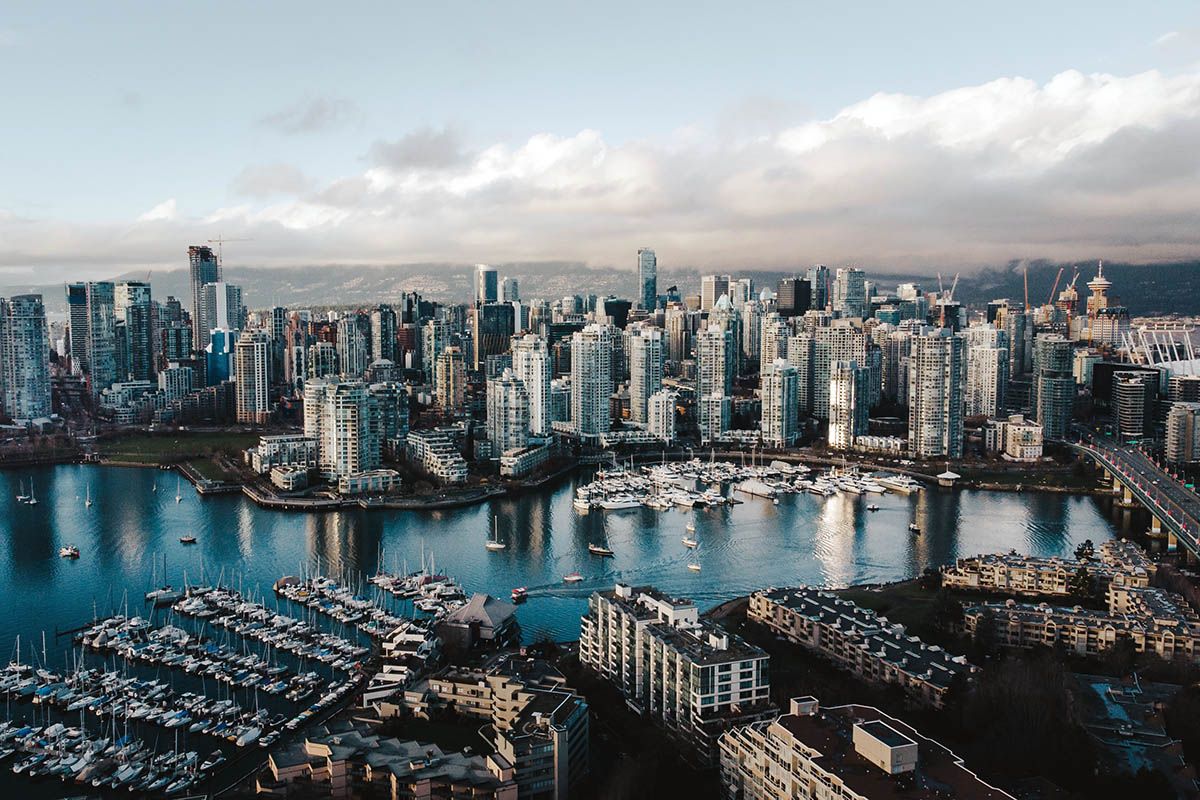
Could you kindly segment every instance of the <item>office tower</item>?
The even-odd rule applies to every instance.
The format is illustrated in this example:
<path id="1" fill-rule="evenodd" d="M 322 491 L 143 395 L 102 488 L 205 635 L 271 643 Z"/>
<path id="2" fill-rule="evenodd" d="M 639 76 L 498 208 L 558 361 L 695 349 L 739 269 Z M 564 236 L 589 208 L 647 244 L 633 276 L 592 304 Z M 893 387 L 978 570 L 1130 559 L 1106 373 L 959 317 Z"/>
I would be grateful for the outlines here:
<path id="1" fill-rule="evenodd" d="M 855 361 L 835 360 L 830 367 L 828 445 L 832 450 L 847 450 L 853 447 L 856 437 L 868 434 L 869 406 L 863 400 L 869 393 L 870 370 L 859 366 Z"/>
<path id="2" fill-rule="evenodd" d="M 121 364 L 118 371 L 123 380 L 154 380 L 154 349 L 151 288 L 149 283 L 134 281 L 116 283 L 114 290 L 114 322 L 123 323 L 124 350 L 126 354 L 125 363 Z"/>
<path id="3" fill-rule="evenodd" d="M 397 356 L 397 315 L 395 311 L 390 305 L 382 304 L 373 310 L 370 317 L 371 329 L 371 352 L 374 360 L 385 359 L 399 364 Z"/>
<path id="4" fill-rule="evenodd" d="M 829 304 L 829 268 L 820 264 L 808 270 L 806 277 L 811 289 L 811 303 L 810 308 L 821 311 L 825 310 Z"/>
<path id="5" fill-rule="evenodd" d="M 979 324 L 966 329 L 963 334 L 967 344 L 967 373 L 965 391 L 965 413 L 968 417 L 980 415 L 996 419 L 1004 415 L 1009 377 L 1009 352 L 1006 332 L 991 325 Z"/>
<path id="6" fill-rule="evenodd" d="M 1179 401 L 1172 403 L 1167 416 L 1166 430 L 1165 458 L 1168 463 L 1175 464 L 1195 463 L 1200 460 L 1200 403 Z"/>
<path id="7" fill-rule="evenodd" d="M 961 458 L 963 446 L 963 388 L 965 372 L 965 344 L 964 339 L 943 327 L 912 337 L 908 381 L 909 422 L 908 447 L 910 456 L 917 458 Z"/>
<path id="8" fill-rule="evenodd" d="M 87 291 L 85 283 L 72 283 L 65 286 L 68 311 L 69 346 L 68 350 L 73 374 L 80 375 L 86 373 L 87 359 L 87 334 L 88 326 Z"/>
<path id="9" fill-rule="evenodd" d="M 761 333 L 763 317 L 762 307 L 758 300 L 752 298 L 741 305 L 740 312 L 740 338 L 739 345 L 742 365 L 751 362 L 756 364 L 760 362 Z"/>
<path id="10" fill-rule="evenodd" d="M 759 358 L 761 364 L 767 364 L 781 358 L 786 359 L 788 342 L 791 335 L 791 329 L 787 322 L 780 313 L 772 312 L 764 317 L 761 324 Z"/>
<path id="11" fill-rule="evenodd" d="M 734 308 L 740 308 L 744 303 L 748 302 L 754 298 L 753 283 L 753 279 L 749 278 L 742 278 L 738 279 L 731 279 L 728 284 L 727 293 Z"/>
<path id="12" fill-rule="evenodd" d="M 836 273 L 836 278 L 833 286 L 831 302 L 833 312 L 840 312 L 842 317 L 859 318 L 866 316 L 867 298 L 864 271 L 854 268 L 839 268 Z"/>
<path id="13" fill-rule="evenodd" d="M 694 603 L 665 594 L 655 589 L 617 584 L 614 590 L 591 594 L 586 615 L 580 620 L 579 663 L 613 685 L 631 708 L 663 725 L 702 764 L 714 764 L 718 756 L 718 738 L 724 730 L 774 715 L 769 696 L 769 655 L 712 622 L 701 618 Z"/>
<path id="14" fill-rule="evenodd" d="M 520 301 L 519 283 L 518 278 L 506 276 L 501 280 L 500 298 L 500 302 L 507 303 L 514 303 Z"/>
<path id="15" fill-rule="evenodd" d="M 700 317 L 700 313 L 692 312 L 679 305 L 667 307 L 664 318 L 664 324 L 667 336 L 667 360 L 677 364 L 682 361 L 688 359 L 691 355 L 693 335 L 698 328 Z"/>
<path id="16" fill-rule="evenodd" d="M 778 312 L 784 319 L 802 315 L 812 306 L 812 285 L 808 278 L 785 278 L 778 282 L 776 306 Z"/>
<path id="17" fill-rule="evenodd" d="M 484 369 L 488 356 L 507 353 L 515 328 L 515 318 L 513 305 L 493 302 L 477 305 L 473 310 L 473 320 L 472 337 L 474 348 L 473 368 L 478 371 Z"/>
<path id="18" fill-rule="evenodd" d="M 600 301 L 596 312 L 597 322 L 606 322 L 622 330 L 627 326 L 629 314 L 633 304 L 628 300 L 610 296 Z"/>
<path id="19" fill-rule="evenodd" d="M 499 300 L 498 291 L 498 274 L 496 269 L 485 264 L 479 264 L 475 266 L 474 295 L 474 304 L 479 305 L 489 303 L 495 303 Z"/>
<path id="20" fill-rule="evenodd" d="M 304 388 L 304 434 L 318 441 L 318 467 L 324 479 L 333 481 L 359 473 L 378 468 L 381 462 L 381 443 L 372 400 L 363 382 L 315 379 L 307 382 Z"/>
<path id="21" fill-rule="evenodd" d="M 171 363 L 157 372 L 158 387 L 168 402 L 180 399 L 191 393 L 195 387 L 195 374 L 193 368 L 175 363 Z"/>
<path id="22" fill-rule="evenodd" d="M 215 386 L 234 378 L 235 372 L 234 354 L 236 342 L 238 338 L 238 332 L 222 328 L 210 330 L 208 341 L 203 350 L 206 386 Z"/>
<path id="23" fill-rule="evenodd" d="M 1023 308 L 1009 304 L 1007 300 L 997 300 L 989 304 L 989 315 L 995 309 L 997 326 L 1004 330 L 1007 336 L 1010 362 L 1009 370 L 1010 380 L 1014 380 L 1030 371 L 1029 337 L 1030 333 L 1029 319 Z"/>
<path id="24" fill-rule="evenodd" d="M 488 438 L 492 446 L 492 455 L 497 458 L 502 454 L 511 450 L 522 449 L 528 445 L 530 426 L 530 407 L 529 396 L 524 385 L 510 369 L 505 369 L 500 377 L 487 381 L 487 428 Z"/>
<path id="25" fill-rule="evenodd" d="M 339 370 L 343 376 L 353 379 L 361 378 L 366 371 L 370 361 L 367 334 L 360 323 L 358 314 L 351 313 L 341 318 L 337 324 L 336 342 Z"/>
<path id="26" fill-rule="evenodd" d="M 728 295 L 731 276 L 727 275 L 711 275 L 702 277 L 701 294 L 701 310 L 706 311 L 712 309 L 720 297 Z"/>
<path id="27" fill-rule="evenodd" d="M 761 432 L 763 443 L 768 446 L 779 448 L 790 447 L 798 437 L 798 378 L 796 368 L 779 358 L 764 363 L 760 371 L 760 390 L 762 407 Z"/>
<path id="28" fill-rule="evenodd" d="M 448 344 L 439 355 L 435 367 L 435 392 L 438 403 L 444 414 L 456 414 L 461 412 L 465 404 L 467 376 L 465 359 L 460 347 Z"/>
<path id="29" fill-rule="evenodd" d="M 1073 372 L 1073 344 L 1060 334 L 1039 334 L 1035 342 L 1034 352 L 1035 396 L 1034 405 L 1037 420 L 1042 426 L 1044 439 L 1063 439 L 1069 428 L 1076 390 Z"/>
<path id="30" fill-rule="evenodd" d="M 27 294 L 14 296 L 7 300 L 0 298 L 0 410 L 10 418 L 24 420 L 47 417 L 52 413 L 50 383 L 49 337 L 42 295 Z"/>
<path id="31" fill-rule="evenodd" d="M 638 252 L 638 282 L 639 290 L 638 297 L 639 307 L 645 310 L 654 310 L 657 306 L 657 263 L 655 251 L 649 248 L 640 248 Z"/>
<path id="32" fill-rule="evenodd" d="M 669 444 L 674 442 L 676 435 L 676 408 L 678 401 L 678 392 L 665 389 L 657 392 L 650 396 L 647 403 L 647 422 L 646 429 L 648 433 Z"/>
<path id="33" fill-rule="evenodd" d="M 629 366 L 630 420 L 635 424 L 645 426 L 648 421 L 648 402 L 650 397 L 662 388 L 664 365 L 664 346 L 662 330 L 657 328 L 643 328 L 629 339 Z"/>
<path id="34" fill-rule="evenodd" d="M 322 378 L 335 376 L 339 373 L 337 351 L 335 342 L 321 341 L 313 342 L 307 349 L 306 357 L 307 367 L 307 374 L 309 378 Z"/>
<path id="35" fill-rule="evenodd" d="M 425 380 L 430 383 L 434 383 L 434 374 L 436 370 L 436 365 L 444 349 L 448 346 L 450 338 L 450 325 L 445 319 L 431 319 L 423 325 L 422 334 L 423 366 L 425 373 Z"/>
<path id="36" fill-rule="evenodd" d="M 1112 403 L 1112 415 L 1115 421 L 1118 434 L 1122 440 L 1138 440 L 1152 436 L 1154 431 L 1155 409 L 1158 400 L 1159 376 L 1156 372 L 1140 371 L 1120 371 L 1113 374 Z"/>
<path id="37" fill-rule="evenodd" d="M 219 328 L 230 330 L 241 330 L 245 325 L 245 310 L 240 286 L 223 282 L 206 284 L 201 290 L 200 325 L 206 339 L 209 331 Z"/>
<path id="38" fill-rule="evenodd" d="M 247 330 L 242 332 L 235 346 L 235 363 L 234 367 L 236 416 L 239 423 L 264 424 L 270 421 L 271 412 L 269 393 L 270 334 L 264 330 Z"/>
<path id="39" fill-rule="evenodd" d="M 530 434 L 535 437 L 547 437 L 551 435 L 551 419 L 550 397 L 553 372 L 550 355 L 545 339 L 535 334 L 526 334 L 515 338 L 512 345 L 512 369 L 515 376 L 524 385 L 529 401 L 529 422 Z"/>
<path id="40" fill-rule="evenodd" d="M 833 320 L 831 325 L 817 327 L 789 339 L 787 349 L 787 358 L 797 369 L 800 381 L 798 394 L 800 410 L 820 419 L 827 419 L 829 414 L 829 386 L 830 364 L 835 361 L 853 361 L 861 368 L 866 368 L 870 375 L 865 395 L 858 400 L 865 403 L 868 410 L 878 404 L 882 375 L 882 352 L 857 320 Z"/>
<path id="41" fill-rule="evenodd" d="M 571 418 L 576 434 L 582 439 L 593 439 L 611 430 L 610 397 L 613 389 L 612 374 L 612 354 L 614 330 L 610 325 L 592 323 L 573 335 L 571 341 Z"/>
<path id="42" fill-rule="evenodd" d="M 110 387 L 118 378 L 116 358 L 115 299 L 114 283 L 108 282 L 90 282 L 85 284 L 86 310 L 86 343 L 85 370 L 93 396 L 98 397 L 101 391 Z"/>
<path id="43" fill-rule="evenodd" d="M 202 310 L 202 290 L 205 285 L 221 282 L 222 278 L 222 271 L 220 263 L 210 247 L 193 245 L 188 248 L 190 282 L 192 297 L 191 309 L 193 328 L 192 341 L 198 345 L 208 341 L 209 328 L 204 327 L 205 322 Z"/>

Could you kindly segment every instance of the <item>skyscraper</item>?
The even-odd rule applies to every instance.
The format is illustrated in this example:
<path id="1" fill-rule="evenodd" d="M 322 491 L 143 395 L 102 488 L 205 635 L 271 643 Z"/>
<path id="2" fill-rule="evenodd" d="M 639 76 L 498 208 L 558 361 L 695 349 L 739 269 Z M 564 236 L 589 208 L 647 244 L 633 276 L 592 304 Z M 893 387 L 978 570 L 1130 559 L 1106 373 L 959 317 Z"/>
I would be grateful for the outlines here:
<path id="1" fill-rule="evenodd" d="M 611 430 L 611 418 L 610 397 L 613 389 L 612 376 L 612 354 L 613 326 L 593 323 L 588 325 L 581 331 L 574 333 L 571 340 L 571 418 L 577 434 L 581 439 L 593 439 Z"/>
<path id="2" fill-rule="evenodd" d="M 912 337 L 908 382 L 909 420 L 908 449 L 911 456 L 918 458 L 961 458 L 963 445 L 963 390 L 965 367 L 965 341 L 944 327 Z"/>
<path id="3" fill-rule="evenodd" d="M 865 275 L 862 270 L 854 268 L 838 268 L 832 292 L 832 311 L 840 312 L 841 316 L 851 318 L 861 318 L 866 316 L 867 302 L 865 279 Z"/>
<path id="4" fill-rule="evenodd" d="M 83 375 L 87 367 L 87 335 L 88 327 L 87 288 L 85 283 L 73 283 L 65 285 L 68 310 L 68 319 L 70 340 L 69 351 L 72 372 L 77 375 Z"/>
<path id="5" fill-rule="evenodd" d="M 829 303 L 829 271 L 827 266 L 817 265 L 809 270 L 806 276 L 811 288 L 811 308 L 824 311 Z"/>
<path id="6" fill-rule="evenodd" d="M 13 419 L 31 419 L 50 416 L 51 412 L 49 361 L 49 338 L 42 295 L 16 295 L 7 300 L 0 298 L 0 410 Z"/>
<path id="7" fill-rule="evenodd" d="M 963 333 L 967 343 L 967 374 L 965 392 L 966 416 L 1002 417 L 1006 406 L 1006 396 L 1009 377 L 1009 357 L 1007 333 L 991 325 L 982 324 L 968 327 Z"/>
<path id="8" fill-rule="evenodd" d="M 519 281 L 516 277 L 506 276 L 501 282 L 500 302 L 509 303 L 516 303 L 520 301 Z"/>
<path id="9" fill-rule="evenodd" d="M 667 443 L 673 443 L 676 436 L 676 407 L 678 399 L 678 394 L 671 390 L 663 389 L 650 396 L 647 405 L 648 409 L 647 432 Z"/>
<path id="10" fill-rule="evenodd" d="M 473 369 L 482 371 L 486 365 L 488 356 L 504 354 L 508 351 L 515 328 L 515 317 L 513 304 L 490 302 L 476 305 L 473 311 L 473 330 L 474 358 Z"/>
<path id="11" fill-rule="evenodd" d="M 461 348 L 454 346 L 445 346 L 438 357 L 435 370 L 435 391 L 439 405 L 444 413 L 452 414 L 461 412 L 465 403 L 466 381 L 466 364 Z"/>
<path id="12" fill-rule="evenodd" d="M 868 394 L 870 371 L 851 360 L 835 360 L 830 367 L 828 445 L 832 450 L 848 450 L 853 446 L 855 438 L 868 433 L 869 405 L 864 401 Z"/>
<path id="13" fill-rule="evenodd" d="M 115 284 L 114 299 L 115 320 L 124 324 L 123 331 L 126 359 L 119 372 L 122 379 L 151 381 L 154 377 L 154 347 L 151 288 L 149 283 L 137 281 L 128 281 Z"/>
<path id="14" fill-rule="evenodd" d="M 369 355 L 368 340 L 356 313 L 350 313 L 338 320 L 337 327 L 337 347 L 339 370 L 343 376 L 353 379 L 361 378 L 369 365 Z"/>
<path id="15" fill-rule="evenodd" d="M 234 366 L 236 413 L 238 422 L 254 424 L 266 424 L 270 419 L 269 385 L 270 335 L 266 330 L 247 330 L 242 332 L 235 345 Z"/>
<path id="16" fill-rule="evenodd" d="M 423 366 L 426 382 L 434 383 L 437 364 L 442 352 L 449 343 L 450 335 L 450 325 L 445 319 L 432 319 L 426 322 L 422 330 L 422 338 Z"/>
<path id="17" fill-rule="evenodd" d="M 240 330 L 245 326 L 245 311 L 241 286 L 222 282 L 215 282 L 202 286 L 200 294 L 200 328 L 203 332 L 202 340 L 207 342 L 209 332 L 215 329 Z"/>
<path id="18" fill-rule="evenodd" d="M 777 289 L 777 311 L 782 317 L 787 318 L 803 315 L 810 307 L 812 303 L 812 289 L 810 281 L 806 278 L 786 278 L 779 281 Z"/>
<path id="19" fill-rule="evenodd" d="M 795 443 L 798 435 L 798 381 L 796 369 L 784 360 L 779 358 L 764 363 L 760 371 L 760 390 L 762 406 L 761 433 L 764 444 L 778 448 L 788 447 Z"/>
<path id="20" fill-rule="evenodd" d="M 696 396 L 698 424 L 703 437 L 707 431 L 710 436 L 715 430 L 718 434 L 726 429 L 727 419 L 718 424 L 709 414 L 721 409 L 715 402 L 705 402 L 709 396 L 720 396 L 728 404 L 731 391 L 735 354 L 731 332 L 711 324 L 699 333 L 696 340 Z"/>
<path id="21" fill-rule="evenodd" d="M 529 396 L 524 385 L 510 369 L 505 369 L 499 377 L 488 381 L 487 386 L 487 431 L 494 458 L 508 451 L 528 446 L 530 422 L 530 407 Z"/>
<path id="22" fill-rule="evenodd" d="M 1063 439 L 1069 427 L 1072 413 L 1076 388 L 1073 371 L 1073 344 L 1060 334 L 1038 334 L 1034 348 L 1034 405 L 1037 420 L 1042 426 L 1044 439 Z"/>
<path id="23" fill-rule="evenodd" d="M 335 480 L 379 467 L 381 459 L 381 443 L 379 439 L 379 426 L 375 423 L 371 399 L 363 382 L 315 379 L 307 382 L 304 389 L 304 431 L 306 436 L 315 437 L 318 442 L 318 464 L 322 476 L 328 480 Z"/>
<path id="24" fill-rule="evenodd" d="M 191 309 L 193 329 L 192 341 L 199 347 L 203 343 L 208 341 L 208 329 L 203 328 L 202 299 L 202 290 L 205 285 L 221 281 L 221 266 L 210 247 L 193 245 L 188 248 L 190 281 L 192 296 L 192 304 Z"/>
<path id="25" fill-rule="evenodd" d="M 550 355 L 545 339 L 535 334 L 526 334 L 515 338 L 512 345 L 513 373 L 524 386 L 529 400 L 529 422 L 530 434 L 535 437 L 546 437 L 551 435 L 551 419 L 550 396 L 553 373 Z"/>
<path id="26" fill-rule="evenodd" d="M 720 297 L 728 295 L 731 276 L 727 275 L 710 275 L 702 277 L 701 294 L 701 310 L 709 310 L 713 308 Z"/>
<path id="27" fill-rule="evenodd" d="M 395 310 L 389 305 L 383 304 L 371 311 L 371 352 L 374 360 L 383 359 L 398 363 L 396 350 L 397 328 L 397 316 Z"/>
<path id="28" fill-rule="evenodd" d="M 648 402 L 650 397 L 662 388 L 664 364 L 664 346 L 662 330 L 654 327 L 645 327 L 633 334 L 629 340 L 629 366 L 630 422 L 644 426 L 648 420 Z"/>
<path id="29" fill-rule="evenodd" d="M 638 252 L 638 278 L 639 292 L 638 297 L 639 307 L 645 310 L 654 310 L 657 306 L 657 263 L 655 250 L 648 248 L 640 248 Z"/>
<path id="30" fill-rule="evenodd" d="M 108 388 L 118 380 L 116 357 L 114 297 L 114 284 L 110 282 L 90 282 L 85 284 L 87 313 L 86 352 L 86 373 L 93 396 L 98 397 L 101 391 Z"/>
<path id="31" fill-rule="evenodd" d="M 496 303 L 499 299 L 498 292 L 498 274 L 496 268 L 483 264 L 477 264 L 475 268 L 474 297 L 474 304 Z"/>
<path id="32" fill-rule="evenodd" d="M 853 361 L 861 368 L 866 368 L 870 373 L 865 395 L 857 399 L 869 409 L 877 404 L 882 380 L 882 352 L 857 321 L 846 320 L 832 320 L 833 324 L 817 327 L 810 333 L 802 333 L 788 340 L 787 359 L 797 368 L 800 382 L 799 401 L 801 410 L 821 419 L 827 419 L 829 414 L 830 364 L 835 361 Z"/>
<path id="33" fill-rule="evenodd" d="M 761 323 L 760 338 L 761 342 L 759 352 L 760 363 L 764 365 L 780 358 L 787 359 L 787 347 L 791 332 L 790 327 L 780 313 L 772 312 L 764 317 Z"/>

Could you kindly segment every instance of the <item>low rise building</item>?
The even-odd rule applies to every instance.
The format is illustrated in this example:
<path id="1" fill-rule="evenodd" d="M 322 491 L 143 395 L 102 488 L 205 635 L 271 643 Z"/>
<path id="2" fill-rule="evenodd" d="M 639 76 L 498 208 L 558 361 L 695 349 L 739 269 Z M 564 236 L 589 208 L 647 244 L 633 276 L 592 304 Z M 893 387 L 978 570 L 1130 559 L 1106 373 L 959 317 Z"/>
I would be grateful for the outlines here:
<path id="1" fill-rule="evenodd" d="M 548 443 L 509 450 L 501 454 L 499 472 L 502 477 L 519 478 L 526 477 L 548 462 L 552 448 Z"/>
<path id="2" fill-rule="evenodd" d="M 819 654 L 868 682 L 900 687 L 912 702 L 936 708 L 942 707 L 951 688 L 957 681 L 968 679 L 977 669 L 963 657 L 952 655 L 936 645 L 927 644 L 918 637 L 907 635 L 903 626 L 827 591 L 809 587 L 769 589 L 751 594 L 747 619 L 763 625 L 787 639 Z"/>
<path id="3" fill-rule="evenodd" d="M 726 729 L 771 717 L 775 710 L 769 699 L 768 654 L 709 621 L 702 620 L 693 601 L 671 597 L 651 587 L 635 587 L 618 583 L 613 590 L 594 593 L 589 600 L 589 611 L 581 620 L 580 663 L 613 684 L 624 696 L 629 707 L 657 722 L 694 762 L 713 766 L 717 760 L 717 739 Z"/>
<path id="4" fill-rule="evenodd" d="M 734 729 L 723 735 L 720 742 L 720 777 L 724 796 L 730 800 L 917 800 L 1012 800 L 1011 795 L 983 781 L 963 764 L 963 760 L 939 743 L 922 735 L 905 723 L 873 707 L 855 705 L 821 708 L 814 697 L 791 699 L 789 713 L 772 720 Z"/>
<path id="5" fill-rule="evenodd" d="M 985 450 L 1000 454 L 1008 460 L 1027 462 L 1039 461 L 1043 455 L 1042 426 L 1035 422 L 1027 421 L 1023 415 L 1018 414 L 1002 419 L 988 419 L 984 425 L 983 432 Z"/>
<path id="6" fill-rule="evenodd" d="M 465 483 L 468 475 L 467 465 L 457 446 L 449 435 L 441 429 L 412 431 L 407 435 L 406 450 L 408 460 L 442 483 L 451 484 Z"/>
<path id="7" fill-rule="evenodd" d="M 276 466 L 270 470 L 271 483 L 277 488 L 286 492 L 296 492 L 307 488 L 309 484 L 309 470 L 303 467 L 285 466 Z"/>
<path id="8" fill-rule="evenodd" d="M 1126 546 L 1139 550 L 1135 545 L 1125 542 L 1109 542 L 1101 546 L 1099 560 L 1082 562 L 1074 559 L 1032 557 L 1015 553 L 981 555 L 959 559 L 955 564 L 942 567 L 942 585 L 949 589 L 992 592 L 1020 596 L 1066 597 L 1070 595 L 1072 579 L 1084 567 L 1100 592 L 1105 592 L 1114 580 L 1123 585 L 1148 588 L 1154 571 L 1153 565 L 1143 556 L 1138 559 L 1128 553 Z"/>
<path id="9" fill-rule="evenodd" d="M 384 468 L 351 474 L 338 479 L 338 493 L 344 495 L 371 494 L 384 494 L 396 491 L 400 488 L 402 482 L 399 474 L 396 470 Z"/>
<path id="10" fill-rule="evenodd" d="M 454 610 L 437 625 L 438 634 L 446 648 L 465 651 L 478 646 L 501 648 L 517 643 L 521 632 L 515 616 L 516 606 L 483 593 L 475 593 L 467 603 Z"/>
<path id="11" fill-rule="evenodd" d="M 266 474 L 276 467 L 300 467 L 311 469 L 318 467 L 318 441 L 316 437 L 299 434 L 261 436 L 258 445 L 246 451 L 245 460 L 257 474 Z"/>

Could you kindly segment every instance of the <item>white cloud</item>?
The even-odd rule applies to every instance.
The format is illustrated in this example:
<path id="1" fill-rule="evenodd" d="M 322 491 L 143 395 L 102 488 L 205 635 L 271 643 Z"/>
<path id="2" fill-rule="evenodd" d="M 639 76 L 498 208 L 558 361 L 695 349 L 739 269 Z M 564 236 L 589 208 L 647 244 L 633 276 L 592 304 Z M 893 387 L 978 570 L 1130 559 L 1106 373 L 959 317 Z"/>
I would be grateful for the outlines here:
<path id="1" fill-rule="evenodd" d="M 573 135 L 535 134 L 524 141 L 469 148 L 453 132 L 425 129 L 376 144 L 363 171 L 314 186 L 298 169 L 277 165 L 237 176 L 244 202 L 180 221 L 172 199 L 142 217 L 164 221 L 136 240 L 122 239 L 122 248 L 83 248 L 106 231 L 52 223 L 0 224 L 0 264 L 80 262 L 92 252 L 110 253 L 114 263 L 173 260 L 190 237 L 210 228 L 254 238 L 257 263 L 381 263 L 557 259 L 627 265 L 636 246 L 653 242 L 666 263 L 711 267 L 793 267 L 818 261 L 909 269 L 966 268 L 1027 257 L 1152 260 L 1200 254 L 1200 88 L 1200 74 L 1115 76 L 1067 71 L 1042 84 L 1021 78 L 1006 78 L 925 97 L 877 93 L 827 118 L 738 139 L 687 130 L 667 142 L 609 142 L 599 130 L 583 130 Z"/>
<path id="2" fill-rule="evenodd" d="M 177 203 L 175 198 L 170 198 L 158 204 L 138 217 L 138 222 L 146 222 L 173 221 L 178 219 Z"/>

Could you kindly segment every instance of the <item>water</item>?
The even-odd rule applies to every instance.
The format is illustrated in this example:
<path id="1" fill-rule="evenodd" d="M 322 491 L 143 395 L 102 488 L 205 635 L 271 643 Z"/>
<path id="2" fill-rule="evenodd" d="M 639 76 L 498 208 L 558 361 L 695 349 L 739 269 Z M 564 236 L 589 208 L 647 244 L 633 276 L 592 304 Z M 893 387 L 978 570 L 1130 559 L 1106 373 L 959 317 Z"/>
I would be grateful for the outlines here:
<path id="1" fill-rule="evenodd" d="M 200 498 L 184 481 L 181 502 L 175 503 L 176 476 L 159 470 L 70 465 L 0 475 L 0 658 L 11 653 L 15 636 L 40 648 L 42 630 L 48 633 L 48 649 L 62 653 L 70 640 L 55 641 L 54 630 L 73 627 L 124 604 L 141 611 L 143 593 L 162 577 L 164 556 L 169 582 L 217 580 L 267 595 L 278 577 L 318 568 L 327 574 L 371 575 L 381 568 L 417 570 L 423 552 L 434 555 L 439 569 L 457 578 L 468 591 L 485 591 L 506 599 L 514 586 L 528 586 L 531 599 L 517 611 L 526 638 L 575 639 L 588 594 L 620 580 L 657 587 L 708 606 L 765 586 L 803 583 L 832 586 L 903 579 L 963 555 L 1012 549 L 1039 555 L 1071 555 L 1079 541 L 1103 541 L 1129 526 L 1129 515 L 1103 500 L 1063 495 L 928 490 L 916 496 L 784 496 L 778 504 L 745 496 L 743 504 L 695 513 L 701 572 L 687 570 L 692 557 L 681 543 L 690 512 L 641 509 L 580 514 L 571 507 L 577 479 L 567 479 L 543 490 L 461 509 L 421 512 L 395 511 L 284 512 L 263 510 L 239 495 Z M 15 501 L 20 482 L 32 478 L 40 504 L 31 507 Z M 507 550 L 491 553 L 482 546 L 495 518 Z M 616 552 L 612 559 L 589 555 L 588 542 L 604 543 Z M 79 560 L 60 559 L 58 548 L 73 543 L 82 551 Z M 565 586 L 561 578 L 574 570 L 586 577 L 582 583 Z M 914 537 L 906 528 L 915 519 L 925 533 Z M 199 541 L 188 547 L 177 540 L 188 532 Z M 86 508 L 84 499 L 89 487 L 94 506 Z M 876 513 L 865 510 L 872 501 L 882 508 Z M 65 663 L 50 652 L 52 666 Z"/>

